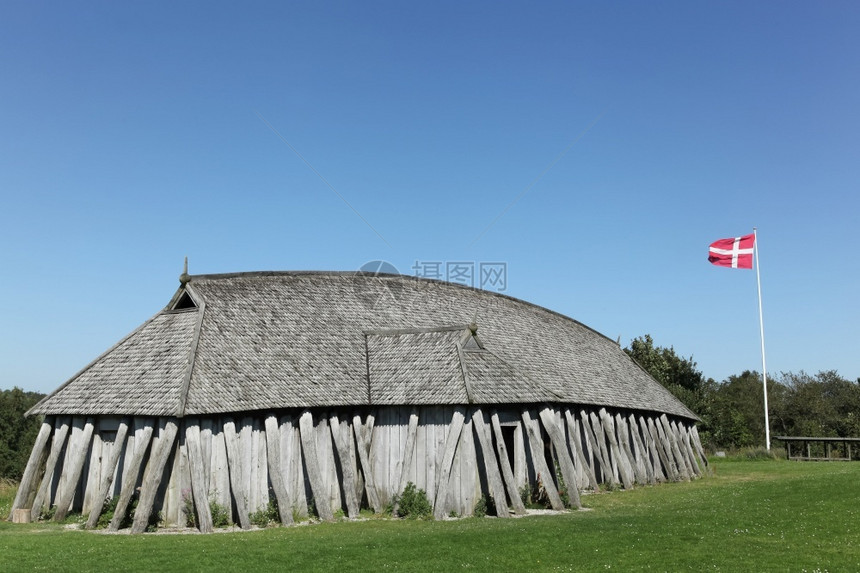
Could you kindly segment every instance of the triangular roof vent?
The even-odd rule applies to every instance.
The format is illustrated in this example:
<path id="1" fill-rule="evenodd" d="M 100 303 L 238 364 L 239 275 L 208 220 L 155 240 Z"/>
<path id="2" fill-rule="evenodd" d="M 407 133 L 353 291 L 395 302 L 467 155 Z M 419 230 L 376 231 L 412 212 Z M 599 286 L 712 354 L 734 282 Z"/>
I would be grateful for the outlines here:
<path id="1" fill-rule="evenodd" d="M 187 290 L 184 290 L 176 302 L 172 307 L 171 310 L 179 310 L 186 309 L 197 308 L 197 304 L 195 303 L 193 299 L 190 295 Z"/>

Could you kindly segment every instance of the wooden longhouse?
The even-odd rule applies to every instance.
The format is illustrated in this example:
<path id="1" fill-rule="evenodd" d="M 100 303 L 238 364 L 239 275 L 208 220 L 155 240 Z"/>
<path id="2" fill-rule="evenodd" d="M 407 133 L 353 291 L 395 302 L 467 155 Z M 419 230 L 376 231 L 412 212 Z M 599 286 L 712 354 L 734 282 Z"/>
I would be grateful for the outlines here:
<path id="1" fill-rule="evenodd" d="M 566 488 L 571 506 L 579 507 L 579 491 L 607 485 L 623 487 L 696 477 L 707 463 L 695 425 L 697 417 L 637 365 L 613 341 L 567 317 L 509 296 L 410 276 L 327 272 L 261 272 L 180 277 L 180 287 L 167 306 L 27 412 L 45 416 L 13 506 L 13 512 L 30 511 L 34 520 L 53 506 L 55 520 L 80 511 L 94 526 L 106 500 L 118 497 L 111 529 L 118 529 L 133 497 L 138 497 L 132 532 L 145 531 L 150 512 L 160 512 L 165 525 L 184 525 L 190 495 L 200 531 L 211 531 L 210 500 L 230 509 L 233 521 L 250 528 L 249 516 L 276 499 L 283 524 L 311 511 L 328 520 L 340 511 L 353 518 L 363 506 L 381 513 L 411 481 L 426 492 L 436 516 L 471 515 L 479 498 L 493 499 L 499 517 L 524 512 L 521 491 L 538 489 L 553 508 L 562 509 L 562 488 Z"/>

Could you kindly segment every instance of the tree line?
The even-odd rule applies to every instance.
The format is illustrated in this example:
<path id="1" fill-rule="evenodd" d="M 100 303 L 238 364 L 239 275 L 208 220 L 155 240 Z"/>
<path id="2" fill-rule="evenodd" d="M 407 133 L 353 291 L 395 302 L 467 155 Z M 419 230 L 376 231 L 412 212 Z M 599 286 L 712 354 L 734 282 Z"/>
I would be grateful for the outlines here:
<path id="1" fill-rule="evenodd" d="M 10 390 L 0 390 L 0 478 L 20 479 L 25 468 L 32 447 L 41 425 L 41 416 L 24 417 L 24 413 L 46 395 L 35 392 L 26 392 L 16 387 Z"/>
<path id="2" fill-rule="evenodd" d="M 712 449 L 730 449 L 765 445 L 763 386 L 761 374 L 756 371 L 744 371 L 719 382 L 704 376 L 692 358 L 679 357 L 672 347 L 655 346 L 652 336 L 647 335 L 633 339 L 624 351 L 690 409 L 700 417 L 699 432 L 703 442 Z M 850 382 L 831 369 L 812 375 L 803 371 L 782 373 L 768 378 L 768 399 L 771 435 L 830 437 L 860 437 L 860 379 Z"/>

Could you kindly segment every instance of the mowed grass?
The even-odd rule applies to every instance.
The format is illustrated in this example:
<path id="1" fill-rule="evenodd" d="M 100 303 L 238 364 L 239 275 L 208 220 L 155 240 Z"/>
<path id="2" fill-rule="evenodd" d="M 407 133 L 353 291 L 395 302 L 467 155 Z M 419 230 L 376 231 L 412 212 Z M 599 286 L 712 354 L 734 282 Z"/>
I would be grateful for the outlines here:
<path id="1" fill-rule="evenodd" d="M 436 522 L 381 520 L 335 523 L 209 535 L 109 535 L 64 529 L 57 525 L 0 523 L 0 571 L 211 571 L 215 570 L 270 571 L 296 570 L 309 571 L 452 571 L 456 570 L 497 571 L 601 571 L 606 570 L 705 571 L 860 571 L 860 495 L 860 463 L 804 463 L 781 461 L 720 461 L 712 462 L 712 475 L 700 480 L 582 497 L 588 511 L 504 520 L 491 518 Z M 14 490 L 0 487 L 0 509 L 6 517 Z"/>

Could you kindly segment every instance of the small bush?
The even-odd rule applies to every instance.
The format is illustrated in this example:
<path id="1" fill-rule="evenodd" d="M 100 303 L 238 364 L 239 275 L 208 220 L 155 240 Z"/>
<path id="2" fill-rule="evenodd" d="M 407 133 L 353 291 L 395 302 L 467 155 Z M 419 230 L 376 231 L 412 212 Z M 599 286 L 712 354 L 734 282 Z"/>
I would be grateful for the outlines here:
<path id="1" fill-rule="evenodd" d="M 271 523 L 279 523 L 279 509 L 276 500 L 270 499 L 266 507 L 260 509 L 252 513 L 249 517 L 251 523 L 259 527 L 264 528 L 268 527 Z"/>
<path id="2" fill-rule="evenodd" d="M 483 517 L 487 515 L 487 497 L 483 494 L 478 500 L 474 508 L 473 515 L 475 517 Z"/>
<path id="3" fill-rule="evenodd" d="M 432 517 L 432 507 L 427 497 L 426 492 L 422 489 L 417 489 L 414 483 L 408 482 L 402 494 L 395 498 L 395 504 L 398 508 L 397 512 L 400 517 L 411 519 L 426 519 Z"/>

